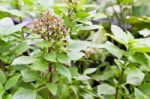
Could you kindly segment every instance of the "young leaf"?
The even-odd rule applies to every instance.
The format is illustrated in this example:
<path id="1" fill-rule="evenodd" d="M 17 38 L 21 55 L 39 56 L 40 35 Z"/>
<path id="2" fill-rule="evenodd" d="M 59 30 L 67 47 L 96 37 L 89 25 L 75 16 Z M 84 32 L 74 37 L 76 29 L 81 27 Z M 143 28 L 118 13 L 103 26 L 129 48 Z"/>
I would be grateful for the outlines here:
<path id="1" fill-rule="evenodd" d="M 109 34 L 107 34 L 105 35 L 111 38 L 121 44 L 126 45 L 124 42 L 113 35 Z"/>
<path id="2" fill-rule="evenodd" d="M 123 57 L 122 56 L 122 52 L 124 51 L 120 49 L 112 43 L 108 41 L 107 41 L 105 45 L 105 47 L 107 50 L 109 52 L 115 56 L 119 58 Z"/>
<path id="3" fill-rule="evenodd" d="M 46 85 L 49 91 L 55 96 L 57 93 L 57 85 L 53 83 L 50 83 Z"/>
<path id="4" fill-rule="evenodd" d="M 26 89 L 20 89 L 22 90 L 18 90 L 14 95 L 12 98 L 13 99 L 36 99 L 36 92 L 34 90 Z"/>
<path id="5" fill-rule="evenodd" d="M 113 25 L 112 24 L 111 29 L 115 37 L 121 40 L 122 42 L 127 43 L 128 41 L 127 35 L 122 29 L 115 25 Z"/>
<path id="6" fill-rule="evenodd" d="M 14 84 L 15 86 L 17 82 L 20 76 L 21 75 L 14 75 L 16 76 L 11 76 L 13 77 L 9 78 L 7 82 L 6 81 L 4 88 L 5 86 L 5 90 L 7 90 L 14 86 Z"/>

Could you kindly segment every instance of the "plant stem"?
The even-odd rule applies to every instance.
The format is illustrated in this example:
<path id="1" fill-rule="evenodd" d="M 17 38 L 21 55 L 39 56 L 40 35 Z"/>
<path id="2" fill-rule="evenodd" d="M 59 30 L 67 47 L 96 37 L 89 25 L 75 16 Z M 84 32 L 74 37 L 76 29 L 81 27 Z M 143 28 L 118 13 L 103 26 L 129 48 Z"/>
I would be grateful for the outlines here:
<path id="1" fill-rule="evenodd" d="M 126 59 L 122 65 L 122 67 L 123 67 L 120 75 L 118 79 L 118 83 L 116 89 L 115 98 L 113 99 L 118 99 L 118 96 L 121 83 L 122 78 L 124 74 L 124 72 L 126 69 L 126 67 L 128 62 Z M 127 59 L 127 57 L 125 58 Z"/>
<path id="2" fill-rule="evenodd" d="M 120 88 L 121 80 L 123 76 L 125 69 L 124 67 L 121 72 L 121 75 L 120 75 L 118 83 L 116 88 L 115 99 L 118 99 L 119 90 Z"/>
<path id="3" fill-rule="evenodd" d="M 53 68 L 50 64 L 49 66 L 49 70 L 50 74 L 49 81 L 47 82 L 52 83 L 53 81 Z M 49 99 L 51 96 L 51 99 L 54 99 L 54 97 L 50 91 L 49 94 Z M 50 34 L 48 32 L 47 38 L 49 42 L 50 40 Z M 49 53 L 51 51 L 51 47 L 49 47 L 48 50 Z M 47 32 L 49 28 L 50 27 L 47 27 Z"/>
<path id="4" fill-rule="evenodd" d="M 36 91 L 38 92 L 46 88 L 46 86 L 44 86 L 40 88 Z"/>

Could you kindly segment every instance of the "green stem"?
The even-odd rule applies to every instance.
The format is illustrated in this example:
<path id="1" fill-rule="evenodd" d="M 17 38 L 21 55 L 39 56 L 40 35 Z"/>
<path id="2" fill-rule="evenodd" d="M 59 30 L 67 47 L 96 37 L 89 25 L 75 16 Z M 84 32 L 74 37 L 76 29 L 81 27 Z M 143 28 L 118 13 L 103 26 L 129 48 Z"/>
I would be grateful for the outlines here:
<path id="1" fill-rule="evenodd" d="M 118 99 L 119 92 L 121 83 L 122 78 L 124 74 L 125 69 L 126 71 L 126 66 L 127 62 L 124 62 L 123 66 L 122 64 L 123 67 L 120 75 L 118 79 L 118 83 L 116 89 L 115 98 L 113 99 Z"/>
<path id="2" fill-rule="evenodd" d="M 41 87 L 36 91 L 38 92 L 46 88 L 46 86 L 43 86 Z"/>
<path id="3" fill-rule="evenodd" d="M 118 99 L 119 90 L 120 88 L 121 80 L 123 76 L 125 69 L 122 69 L 121 74 L 119 78 L 119 80 L 116 88 L 115 99 Z"/>

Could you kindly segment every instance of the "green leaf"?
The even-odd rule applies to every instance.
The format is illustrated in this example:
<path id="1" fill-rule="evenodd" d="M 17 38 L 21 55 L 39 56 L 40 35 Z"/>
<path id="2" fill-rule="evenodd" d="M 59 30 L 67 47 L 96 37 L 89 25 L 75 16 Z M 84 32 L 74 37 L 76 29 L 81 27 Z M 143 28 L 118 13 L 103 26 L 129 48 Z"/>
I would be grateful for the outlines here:
<path id="1" fill-rule="evenodd" d="M 32 67 L 31 68 L 35 70 L 43 71 L 47 71 L 48 69 L 48 63 L 45 59 L 38 57 L 40 58 L 34 58 Z"/>
<path id="2" fill-rule="evenodd" d="M 143 66 L 149 66 L 150 64 L 150 60 L 149 62 L 150 58 L 149 55 L 148 55 L 145 53 L 134 53 L 133 55 L 128 58 L 132 63 L 137 63 Z"/>
<path id="3" fill-rule="evenodd" d="M 57 85 L 53 83 L 49 83 L 51 84 L 47 84 L 47 87 L 51 93 L 55 96 L 57 93 Z"/>
<path id="4" fill-rule="evenodd" d="M 85 4 L 86 2 L 86 0 L 80 0 L 79 3 L 80 4 Z"/>
<path id="5" fill-rule="evenodd" d="M 3 85 L 0 81 L 0 91 L 1 93 L 4 89 Z M 1 98 L 0 97 L 0 99 L 1 99 Z"/>
<path id="6" fill-rule="evenodd" d="M 122 29 L 115 25 L 112 25 L 111 27 L 112 33 L 113 31 L 114 36 L 120 40 L 125 43 L 128 43 L 128 40 L 127 35 Z"/>
<path id="7" fill-rule="evenodd" d="M 32 5 L 34 0 L 33 1 L 29 0 L 23 0 L 23 1 L 26 5 L 30 5 L 31 6 Z"/>
<path id="8" fill-rule="evenodd" d="M 150 97 L 147 96 L 142 93 L 139 89 L 135 88 L 135 93 L 134 91 L 135 99 L 149 99 Z"/>
<path id="9" fill-rule="evenodd" d="M 127 78 L 126 79 L 128 84 L 136 85 L 140 85 L 144 78 L 144 73 L 142 73 L 139 69 L 135 68 L 131 68 L 127 70 L 126 69 Z"/>
<path id="10" fill-rule="evenodd" d="M 17 25 L 6 27 L 0 28 L 0 35 L 9 35 L 16 32 L 21 30 L 27 23 L 25 22 L 22 23 Z"/>
<path id="11" fill-rule="evenodd" d="M 74 60 L 75 61 L 81 59 L 85 54 L 83 52 L 77 51 L 72 51 L 68 53 L 68 56 L 70 60 Z"/>
<path id="12" fill-rule="evenodd" d="M 89 14 L 89 13 L 81 11 L 80 11 L 76 13 L 76 17 L 79 18 L 86 18 Z"/>
<path id="13" fill-rule="evenodd" d="M 90 26 L 82 26 L 81 25 L 80 30 L 93 30 L 98 29 L 102 29 L 102 27 L 98 25 L 92 25 Z"/>
<path id="14" fill-rule="evenodd" d="M 77 40 L 71 40 L 69 43 L 69 45 L 67 47 L 68 51 L 69 50 L 77 52 L 76 51 L 78 52 L 87 48 L 93 45 L 92 44 L 91 42 Z"/>
<path id="15" fill-rule="evenodd" d="M 115 88 L 107 84 L 102 84 L 97 86 L 97 91 L 98 95 L 105 94 L 110 95 L 115 94 L 116 91 Z"/>
<path id="16" fill-rule="evenodd" d="M 89 68 L 85 70 L 84 73 L 85 74 L 90 74 L 94 73 L 97 69 L 98 68 Z"/>
<path id="17" fill-rule="evenodd" d="M 62 63 L 66 63 L 69 59 L 68 55 L 66 54 L 58 54 L 57 56 L 57 60 Z"/>
<path id="18" fill-rule="evenodd" d="M 37 43 L 36 42 L 36 46 L 40 47 L 41 48 L 47 48 L 51 46 L 51 43 L 49 42 L 50 41 L 45 40 L 41 41 Z"/>
<path id="19" fill-rule="evenodd" d="M 115 77 L 118 73 L 119 71 L 117 67 L 115 66 L 110 66 L 112 67 L 107 67 L 102 71 L 101 76 L 97 75 L 93 76 L 92 78 L 96 80 L 97 81 L 106 81 L 110 79 L 111 78 Z M 111 74 L 111 75 L 110 76 L 110 74 Z"/>
<path id="20" fill-rule="evenodd" d="M 37 95 L 36 99 L 44 99 L 42 96 L 38 95 Z"/>
<path id="21" fill-rule="evenodd" d="M 79 99 L 78 91 L 78 87 L 72 85 L 70 86 L 69 86 L 71 90 L 72 90 L 76 97 L 75 99 Z"/>
<path id="22" fill-rule="evenodd" d="M 4 28 L 2 27 L 6 28 L 4 27 L 14 26 L 13 20 L 9 17 L 6 17 L 0 20 L 0 27 L 1 27 Z"/>
<path id="23" fill-rule="evenodd" d="M 135 0 L 120 0 L 120 3 L 125 4 L 129 4 L 133 2 Z"/>
<path id="24" fill-rule="evenodd" d="M 67 99 L 67 98 L 69 94 L 69 89 L 67 85 L 63 85 L 61 89 L 61 99 Z"/>
<path id="25" fill-rule="evenodd" d="M 123 50 L 120 49 L 112 43 L 108 41 L 107 41 L 105 45 L 105 47 L 107 50 L 109 52 L 115 56 L 119 58 L 123 57 L 122 56 Z"/>
<path id="26" fill-rule="evenodd" d="M 4 96 L 5 91 L 1 91 L 0 94 L 0 99 L 3 99 L 3 94 Z"/>
<path id="27" fill-rule="evenodd" d="M 52 0 L 43 0 L 45 1 L 41 0 L 37 0 L 37 1 L 43 8 L 47 9 L 52 5 L 54 1 Z"/>
<path id="28" fill-rule="evenodd" d="M 20 11 L 16 9 L 9 9 L 5 7 L 0 7 L 0 11 L 3 12 L 5 12 L 19 17 L 26 17 L 26 15 Z"/>
<path id="29" fill-rule="evenodd" d="M 21 71 L 21 74 L 23 78 L 24 82 L 28 82 L 35 81 L 37 78 L 38 80 L 39 75 L 35 72 L 37 71 L 33 71 L 29 69 L 25 69 Z"/>
<path id="30" fill-rule="evenodd" d="M 90 79 L 90 77 L 86 75 L 78 75 L 76 79 L 82 81 L 86 81 Z"/>
<path id="31" fill-rule="evenodd" d="M 77 67 L 73 66 L 74 67 L 70 67 L 69 69 L 72 76 L 73 77 L 74 77 L 78 74 L 78 70 Z"/>
<path id="32" fill-rule="evenodd" d="M 126 45 L 123 41 L 114 36 L 114 35 L 107 34 L 105 35 L 111 38 L 117 42 L 121 44 Z"/>
<path id="33" fill-rule="evenodd" d="M 136 52 L 144 52 L 142 53 L 146 52 L 150 52 L 150 45 L 149 41 L 150 43 L 150 38 L 144 38 L 142 39 L 135 39 L 134 49 L 132 49 Z"/>
<path id="34" fill-rule="evenodd" d="M 136 52 L 150 52 L 150 47 L 143 46 L 145 47 L 139 46 L 141 47 L 135 47 L 133 50 Z"/>
<path id="35" fill-rule="evenodd" d="M 6 77 L 3 71 L 1 69 L 0 71 L 0 81 L 3 85 L 5 83 L 6 79 Z"/>
<path id="36" fill-rule="evenodd" d="M 144 2 L 146 3 L 141 5 L 143 6 L 139 5 L 134 7 L 132 11 L 133 11 L 133 15 L 136 16 L 150 16 L 150 12 L 149 8 L 150 10 L 150 6 L 149 2 Z M 142 1 L 144 0 L 140 0 Z M 149 0 L 147 0 L 147 1 L 148 1 Z M 144 24 L 144 26 L 145 26 L 145 25 Z"/>
<path id="37" fill-rule="evenodd" d="M 13 60 L 12 65 L 22 65 L 20 64 L 25 65 L 33 63 L 33 58 L 29 56 L 21 56 Z"/>
<path id="38" fill-rule="evenodd" d="M 56 52 L 52 51 L 53 52 L 49 52 L 45 57 L 46 60 L 52 62 L 57 62 L 56 57 Z"/>
<path id="39" fill-rule="evenodd" d="M 8 94 L 3 97 L 5 99 L 12 99 L 12 94 Z"/>
<path id="40" fill-rule="evenodd" d="M 149 27 L 150 23 L 150 18 L 145 16 L 144 17 L 142 13 L 142 16 L 138 17 L 139 16 L 128 16 L 127 19 L 129 24 L 131 24 L 134 29 L 132 30 L 140 31 L 140 30 L 148 28 L 149 30 L 150 26 Z M 142 4 L 141 8 L 143 6 Z M 145 12 L 144 10 L 143 12 Z M 138 11 L 137 10 L 137 12 L 138 12 Z M 146 13 L 147 13 L 147 12 L 146 11 Z"/>
<path id="41" fill-rule="evenodd" d="M 26 42 L 22 42 L 15 48 L 15 52 L 18 56 L 19 55 L 23 53 L 29 49 L 29 47 L 27 43 Z"/>
<path id="42" fill-rule="evenodd" d="M 148 82 L 149 83 L 144 83 L 139 86 L 139 89 L 146 95 L 150 96 L 150 83 Z"/>
<path id="43" fill-rule="evenodd" d="M 66 77 L 67 77 L 69 82 L 70 82 L 72 77 L 70 72 L 68 68 L 61 64 L 57 64 L 56 71 L 57 69 L 57 72 Z"/>
<path id="44" fill-rule="evenodd" d="M 93 94 L 87 92 L 82 94 L 83 98 L 84 99 L 95 99 L 95 96 L 94 98 Z M 100 99 L 101 99 L 101 98 L 100 97 Z M 107 98 L 106 97 L 106 99 L 107 99 Z"/>
<path id="45" fill-rule="evenodd" d="M 22 90 L 18 90 L 14 95 L 12 98 L 13 99 L 36 99 L 36 92 L 34 90 L 26 89 L 20 89 Z"/>
<path id="46" fill-rule="evenodd" d="M 13 76 L 10 78 L 8 80 L 5 84 L 5 86 L 4 86 L 6 90 L 7 90 L 16 85 L 16 83 L 17 83 L 20 76 L 21 75 L 17 75 Z"/>

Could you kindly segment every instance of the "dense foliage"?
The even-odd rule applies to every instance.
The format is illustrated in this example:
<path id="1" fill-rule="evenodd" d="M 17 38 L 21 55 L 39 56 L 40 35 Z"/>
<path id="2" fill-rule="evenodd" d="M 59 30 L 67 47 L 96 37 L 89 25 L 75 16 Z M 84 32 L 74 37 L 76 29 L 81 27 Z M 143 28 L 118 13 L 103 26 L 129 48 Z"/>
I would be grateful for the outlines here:
<path id="1" fill-rule="evenodd" d="M 150 0 L 0 0 L 0 99 L 150 99 L 150 37 Z"/>

